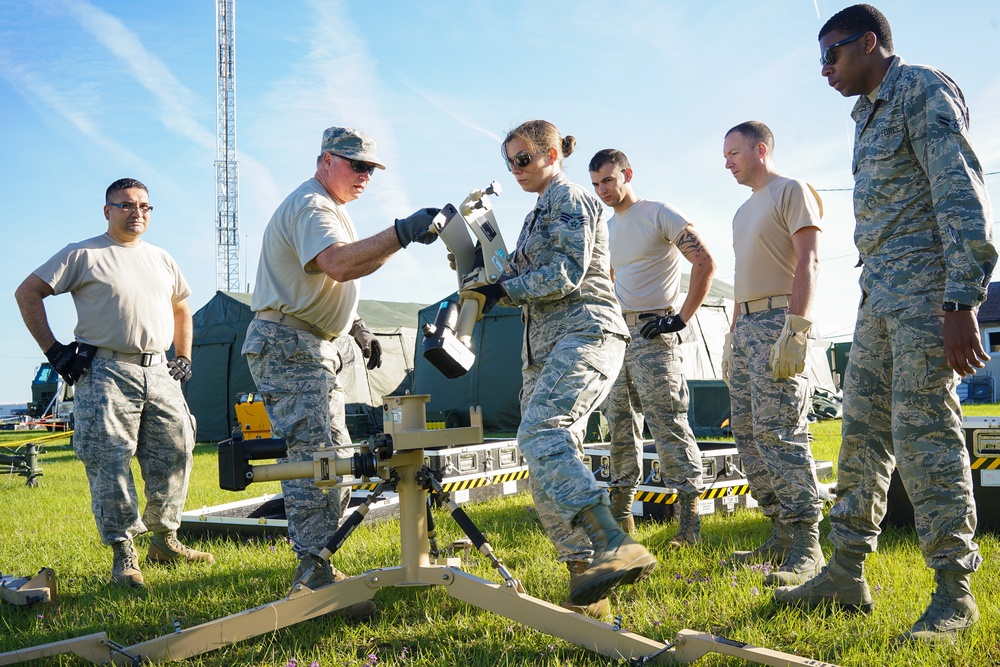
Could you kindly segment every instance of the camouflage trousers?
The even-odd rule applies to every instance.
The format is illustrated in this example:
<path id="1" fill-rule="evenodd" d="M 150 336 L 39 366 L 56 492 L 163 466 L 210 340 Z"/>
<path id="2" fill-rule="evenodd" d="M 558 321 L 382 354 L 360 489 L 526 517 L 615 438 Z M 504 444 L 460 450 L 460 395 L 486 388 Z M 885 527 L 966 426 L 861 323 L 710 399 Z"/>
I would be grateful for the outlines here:
<path id="1" fill-rule="evenodd" d="M 664 334 L 650 340 L 640 336 L 641 323 L 631 327 L 632 340 L 626 350 L 623 366 L 611 390 L 607 408 L 611 437 L 609 486 L 634 488 L 642 482 L 643 422 L 647 423 L 654 441 L 665 486 L 676 488 L 679 493 L 700 494 L 704 489 L 700 449 L 688 421 L 689 395 L 687 383 L 682 372 L 682 362 L 678 335 L 674 333 Z"/>
<path id="2" fill-rule="evenodd" d="M 738 317 L 733 337 L 733 357 L 730 369 L 731 424 L 735 442 L 752 494 L 767 517 L 784 523 L 817 522 L 822 518 L 822 500 L 819 493 L 814 460 L 809 446 L 807 416 L 808 380 L 802 375 L 775 381 L 770 366 L 770 353 L 783 327 L 786 309 L 771 309 Z"/>
<path id="3" fill-rule="evenodd" d="M 171 377 L 165 363 L 147 367 L 99 357 L 75 385 L 73 449 L 84 465 L 89 481 L 93 512 L 101 540 L 106 546 L 121 542 L 147 531 L 173 531 L 179 527 L 187 494 L 195 436 L 194 422 L 178 382 Z M 133 457 L 138 461 L 144 484 L 145 506 L 140 519 L 138 499 L 131 467 Z"/>
<path id="4" fill-rule="evenodd" d="M 318 449 L 352 444 L 345 418 L 345 393 L 336 376 L 342 366 L 339 345 L 354 342 L 348 338 L 339 338 L 332 342 L 282 324 L 255 319 L 249 325 L 243 350 L 253 377 L 263 398 L 273 436 L 285 439 L 287 455 L 280 463 L 310 461 Z M 318 555 L 337 528 L 344 506 L 349 499 L 349 489 L 338 488 L 326 493 L 315 486 L 312 478 L 281 481 L 289 535 L 293 548 L 299 558 Z M 344 450 L 336 453 L 337 458 L 349 458 L 351 452 Z"/>
<path id="5" fill-rule="evenodd" d="M 587 561 L 594 555 L 590 541 L 582 529 L 573 525 L 574 518 L 582 511 L 601 503 L 608 505 L 608 495 L 598 486 L 592 471 L 582 461 L 582 444 L 589 416 L 606 397 L 621 366 L 626 343 L 623 338 L 610 334 L 599 335 L 570 333 L 557 340 L 546 354 L 524 368 L 521 395 L 521 420 L 517 436 L 519 447 L 529 466 L 531 491 L 538 516 L 547 534 L 554 543 L 559 561 Z"/>
<path id="6" fill-rule="evenodd" d="M 860 310 L 845 377 L 843 435 L 838 464 L 837 502 L 830 514 L 832 544 L 849 552 L 864 553 L 876 551 L 892 469 L 896 468 L 914 508 L 916 532 L 928 567 L 957 572 L 974 572 L 983 560 L 973 539 L 977 521 L 969 459 L 965 446 L 960 405 L 956 392 L 958 378 L 946 361 L 943 342 L 943 315 L 911 317 L 873 316 L 865 303 Z"/>

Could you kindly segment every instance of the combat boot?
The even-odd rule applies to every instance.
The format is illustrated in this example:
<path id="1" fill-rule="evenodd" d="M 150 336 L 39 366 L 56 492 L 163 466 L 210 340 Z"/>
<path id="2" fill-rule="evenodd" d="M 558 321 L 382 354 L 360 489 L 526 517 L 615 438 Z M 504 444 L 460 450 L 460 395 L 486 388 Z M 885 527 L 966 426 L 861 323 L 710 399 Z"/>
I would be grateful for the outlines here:
<path id="1" fill-rule="evenodd" d="M 679 528 L 673 539 L 668 544 L 669 548 L 680 549 L 697 544 L 700 540 L 700 514 L 699 509 L 700 495 L 696 493 L 692 494 L 682 494 L 678 493 L 675 509 L 679 514 Z"/>
<path id="2" fill-rule="evenodd" d="M 779 587 L 774 590 L 774 599 L 781 603 L 812 608 L 822 603 L 828 603 L 863 613 L 870 613 L 874 607 L 869 587 L 863 575 L 864 555 L 835 550 L 828 565 L 816 576 L 797 586 Z"/>
<path id="3" fill-rule="evenodd" d="M 729 560 L 733 563 L 739 564 L 767 562 L 781 563 L 786 559 L 791 548 L 792 536 L 786 526 L 776 519 L 772 519 L 772 533 L 765 542 L 754 549 L 749 551 L 736 551 L 731 554 Z"/>
<path id="4" fill-rule="evenodd" d="M 952 641 L 957 633 L 974 625 L 979 619 L 978 608 L 970 588 L 970 574 L 935 570 L 936 589 L 932 594 L 930 605 L 907 633 L 902 636 L 902 640 L 932 643 L 943 640 Z"/>
<path id="5" fill-rule="evenodd" d="M 590 539 L 594 550 L 594 557 L 588 569 L 570 581 L 570 601 L 575 605 L 590 605 L 604 598 L 617 586 L 638 582 L 647 576 L 657 566 L 656 558 L 621 530 L 607 506 L 599 504 L 578 513 L 573 523 L 582 527 Z"/>
<path id="6" fill-rule="evenodd" d="M 636 531 L 634 516 L 632 510 L 632 506 L 636 490 L 634 487 L 624 487 L 616 486 L 610 488 L 610 511 L 622 530 L 630 535 L 634 535 Z"/>
<path id="7" fill-rule="evenodd" d="M 199 551 L 185 545 L 178 540 L 175 531 L 153 533 L 147 553 L 147 563 L 154 564 L 171 562 L 181 559 L 191 563 L 198 562 L 210 564 L 214 564 L 215 560 L 211 553 Z"/>
<path id="8" fill-rule="evenodd" d="M 765 578 L 765 584 L 772 586 L 791 586 L 801 584 L 818 574 L 826 564 L 822 549 L 819 543 L 819 528 L 818 523 L 798 522 L 790 525 L 793 538 L 792 545 L 788 555 L 778 569 L 768 574 Z"/>
<path id="9" fill-rule="evenodd" d="M 611 610 L 609 601 L 606 597 L 588 605 L 576 605 L 568 598 L 561 603 L 562 607 L 598 620 L 607 620 L 611 615 Z M 567 561 L 566 565 L 570 573 L 571 581 L 575 578 L 583 574 L 587 568 L 588 564 L 582 561 Z"/>
<path id="10" fill-rule="evenodd" d="M 301 558 L 293 576 L 293 581 L 297 582 L 311 567 L 312 571 L 308 580 L 304 582 L 307 587 L 313 590 L 342 581 L 348 578 L 344 573 L 335 568 L 327 561 L 318 557 L 309 556 Z M 333 612 L 333 614 L 341 615 L 346 620 L 351 622 L 364 620 L 375 614 L 377 607 L 371 600 L 363 600 Z"/>
<path id="11" fill-rule="evenodd" d="M 111 578 L 112 583 L 119 585 L 125 585 L 136 588 L 144 587 L 144 579 L 138 565 L 138 557 L 131 539 L 113 544 L 113 568 Z"/>

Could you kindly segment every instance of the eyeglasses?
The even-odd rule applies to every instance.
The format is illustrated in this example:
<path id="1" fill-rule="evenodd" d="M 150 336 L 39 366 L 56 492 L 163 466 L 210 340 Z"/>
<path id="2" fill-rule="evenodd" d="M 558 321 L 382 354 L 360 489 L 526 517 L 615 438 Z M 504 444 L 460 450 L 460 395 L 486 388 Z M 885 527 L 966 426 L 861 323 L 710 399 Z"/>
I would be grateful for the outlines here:
<path id="1" fill-rule="evenodd" d="M 513 156 L 505 159 L 508 170 L 512 172 L 515 166 L 521 169 L 528 167 L 532 162 L 534 156 L 547 154 L 547 151 L 528 153 L 524 151 L 520 151 Z"/>
<path id="2" fill-rule="evenodd" d="M 148 214 L 153 211 L 153 206 L 146 204 L 141 204 L 137 205 L 131 202 L 118 203 L 114 202 L 105 202 L 109 205 L 120 209 L 127 214 L 131 214 L 137 211 L 137 210 L 144 215 Z"/>
<path id="3" fill-rule="evenodd" d="M 848 44 L 857 40 L 864 36 L 867 32 L 867 31 L 855 35 L 835 43 L 823 50 L 820 60 L 821 65 L 833 65 L 835 62 L 835 58 L 834 49 L 844 45 Z"/>
<path id="4" fill-rule="evenodd" d="M 349 158 L 333 153 L 337 157 L 348 162 L 353 171 L 359 174 L 367 172 L 371 176 L 375 172 L 376 167 L 363 161 Z"/>

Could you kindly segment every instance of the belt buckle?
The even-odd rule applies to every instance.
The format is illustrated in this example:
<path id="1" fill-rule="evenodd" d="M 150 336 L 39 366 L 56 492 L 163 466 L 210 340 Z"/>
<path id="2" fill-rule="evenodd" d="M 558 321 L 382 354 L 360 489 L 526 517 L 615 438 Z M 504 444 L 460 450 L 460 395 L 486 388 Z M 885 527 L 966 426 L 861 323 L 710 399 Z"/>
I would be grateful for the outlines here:
<path id="1" fill-rule="evenodd" d="M 140 365 L 143 367 L 150 367 L 153 363 L 153 356 L 157 356 L 152 353 L 140 353 Z"/>

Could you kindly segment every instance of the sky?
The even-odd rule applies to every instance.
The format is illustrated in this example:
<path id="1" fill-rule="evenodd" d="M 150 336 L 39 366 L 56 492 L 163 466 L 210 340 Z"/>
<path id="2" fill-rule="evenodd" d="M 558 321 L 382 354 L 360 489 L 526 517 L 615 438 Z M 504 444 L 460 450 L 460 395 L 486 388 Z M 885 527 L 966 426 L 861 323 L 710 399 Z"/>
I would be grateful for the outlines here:
<path id="1" fill-rule="evenodd" d="M 775 163 L 781 173 L 808 181 L 821 191 L 825 204 L 819 282 L 812 315 L 821 337 L 849 341 L 859 298 L 851 200 L 852 99 L 842 98 L 819 74 L 817 34 L 824 21 L 847 4 L 825 0 L 737 0 L 594 2 L 588 0 L 384 2 L 236 0 L 236 137 L 238 161 L 241 286 L 252 289 L 263 230 L 280 200 L 313 174 L 324 127 L 353 126 L 373 136 L 388 170 L 376 172 L 365 194 L 348 208 L 361 236 L 373 235 L 420 207 L 459 203 L 471 191 L 498 181 L 504 192 L 492 202 L 508 247 L 512 247 L 535 197 L 520 190 L 500 159 L 500 141 L 510 129 L 531 118 L 547 119 L 579 143 L 563 165 L 569 179 L 589 187 L 588 159 L 598 150 L 611 147 L 624 151 L 632 163 L 637 196 L 671 203 L 693 223 L 717 261 L 717 279 L 733 280 L 732 216 L 751 193 L 724 169 L 722 141 L 727 129 L 750 118 L 768 123 L 776 137 Z M 214 1 L 127 2 L 75 0 L 0 0 L 0 219 L 5 251 L 0 267 L 0 403 L 29 401 L 31 378 L 44 356 L 23 325 L 12 293 L 20 282 L 64 245 L 104 233 L 103 198 L 108 184 L 123 176 L 146 183 L 155 212 L 144 240 L 166 249 L 177 260 L 192 288 L 191 310 L 202 308 L 216 292 L 215 207 L 216 45 Z M 1000 200 L 1000 3 L 990 0 L 944 3 L 928 0 L 884 0 L 877 4 L 891 22 L 896 52 L 909 62 L 934 65 L 959 82 L 971 110 L 971 140 L 982 162 L 993 203 Z M 441 243 L 399 251 L 378 273 L 363 279 L 362 298 L 430 304 L 453 292 L 456 282 Z M 51 327 L 62 342 L 72 340 L 76 314 L 69 294 L 45 300 Z"/>

